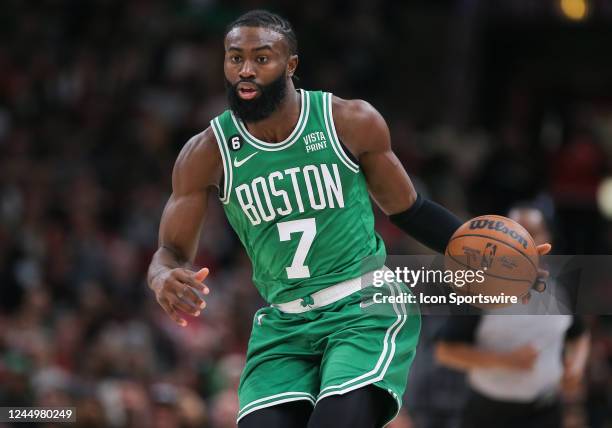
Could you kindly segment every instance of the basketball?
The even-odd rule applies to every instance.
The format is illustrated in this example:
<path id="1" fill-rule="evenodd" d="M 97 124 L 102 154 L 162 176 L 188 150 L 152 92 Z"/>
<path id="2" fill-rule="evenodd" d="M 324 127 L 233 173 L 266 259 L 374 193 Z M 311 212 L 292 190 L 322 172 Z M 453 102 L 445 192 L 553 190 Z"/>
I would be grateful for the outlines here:
<path id="1" fill-rule="evenodd" d="M 454 290 L 459 294 L 475 296 L 479 295 L 492 297 L 499 296 L 515 296 L 520 298 L 527 294 L 537 278 L 539 257 L 535 242 L 528 232 L 519 224 L 508 218 L 495 215 L 486 215 L 471 219 L 460 227 L 451 238 L 445 252 L 445 264 L 446 268 L 455 272 L 460 271 L 481 271 L 482 281 L 465 284 L 460 286 L 456 283 L 452 284 Z M 512 305 L 498 298 L 496 303 L 471 303 L 476 306 L 484 308 L 492 308 Z M 488 297 L 488 301 L 496 301 Z"/>

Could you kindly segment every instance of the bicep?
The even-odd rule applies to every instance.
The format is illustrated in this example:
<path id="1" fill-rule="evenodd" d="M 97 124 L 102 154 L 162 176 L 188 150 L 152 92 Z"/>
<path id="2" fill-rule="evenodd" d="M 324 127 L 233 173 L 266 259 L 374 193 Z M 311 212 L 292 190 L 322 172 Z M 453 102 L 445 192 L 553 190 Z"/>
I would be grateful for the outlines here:
<path id="1" fill-rule="evenodd" d="M 191 139 L 183 148 L 176 161 L 173 172 L 172 181 L 173 192 L 164 209 L 161 220 L 159 235 L 159 245 L 167 248 L 183 261 L 193 262 L 196 254 L 200 234 L 205 218 L 209 193 L 215 188 L 220 179 L 222 172 L 222 166 L 219 152 L 211 132 L 208 128 L 205 132 Z"/>
<path id="2" fill-rule="evenodd" d="M 416 193 L 409 177 L 400 161 L 392 151 L 390 133 L 387 125 L 381 114 L 367 102 L 359 100 L 343 100 L 334 98 L 334 119 L 340 138 L 357 158 L 367 181 L 370 194 L 382 210 L 389 215 L 404 211 L 410 207 L 416 198 Z"/>
<path id="3" fill-rule="evenodd" d="M 410 179 L 403 166 L 390 147 L 386 149 L 367 152 L 360 156 L 360 164 L 367 181 L 369 190 L 372 197 L 385 214 L 390 215 L 404 211 L 410 207 L 416 198 L 416 192 Z"/>

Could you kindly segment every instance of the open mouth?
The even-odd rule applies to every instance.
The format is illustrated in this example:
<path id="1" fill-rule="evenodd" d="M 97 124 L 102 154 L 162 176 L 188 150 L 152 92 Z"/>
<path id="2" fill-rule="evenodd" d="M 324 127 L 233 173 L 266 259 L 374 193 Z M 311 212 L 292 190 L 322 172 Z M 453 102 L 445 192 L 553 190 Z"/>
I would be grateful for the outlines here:
<path id="1" fill-rule="evenodd" d="M 242 99 L 249 100 L 255 98 L 259 92 L 256 86 L 248 84 L 239 84 L 237 90 L 238 94 Z"/>

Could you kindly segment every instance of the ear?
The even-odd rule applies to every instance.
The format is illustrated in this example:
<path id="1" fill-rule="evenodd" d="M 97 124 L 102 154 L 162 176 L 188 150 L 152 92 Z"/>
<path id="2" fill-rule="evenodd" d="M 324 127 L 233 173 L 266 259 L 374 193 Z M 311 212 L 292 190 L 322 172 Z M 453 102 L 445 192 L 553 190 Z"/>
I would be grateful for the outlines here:
<path id="1" fill-rule="evenodd" d="M 293 77 L 297 68 L 299 60 L 298 59 L 298 55 L 291 55 L 289 58 L 287 65 L 287 73 L 288 77 Z"/>

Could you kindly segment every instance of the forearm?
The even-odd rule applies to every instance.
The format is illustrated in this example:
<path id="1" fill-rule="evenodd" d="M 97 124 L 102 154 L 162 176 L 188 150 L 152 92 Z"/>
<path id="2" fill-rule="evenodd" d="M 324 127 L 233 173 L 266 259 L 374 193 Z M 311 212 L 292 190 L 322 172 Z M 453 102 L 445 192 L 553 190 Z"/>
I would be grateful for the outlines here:
<path id="1" fill-rule="evenodd" d="M 445 208 L 435 202 L 427 200 L 418 195 L 415 201 L 407 210 L 390 216 L 391 222 L 421 243 L 434 250 L 440 253 L 444 253 L 450 239 L 454 232 L 462 225 L 462 221 L 456 216 Z"/>
<path id="2" fill-rule="evenodd" d="M 505 367 L 504 355 L 496 352 L 484 350 L 471 345 L 460 343 L 455 343 L 441 342 L 436 345 L 435 352 L 435 356 L 438 362 L 450 368 L 463 371 L 468 371 L 477 368 L 488 368 Z"/>

